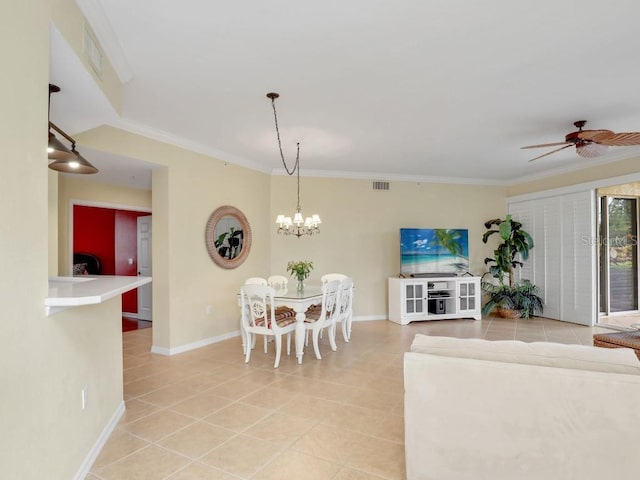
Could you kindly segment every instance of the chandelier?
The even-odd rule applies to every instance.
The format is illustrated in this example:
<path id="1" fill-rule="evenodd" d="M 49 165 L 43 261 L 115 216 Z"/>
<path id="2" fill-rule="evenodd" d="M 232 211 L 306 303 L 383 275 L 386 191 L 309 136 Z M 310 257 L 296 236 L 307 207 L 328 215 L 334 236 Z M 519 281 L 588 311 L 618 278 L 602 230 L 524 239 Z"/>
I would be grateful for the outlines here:
<path id="1" fill-rule="evenodd" d="M 277 234 L 288 235 L 294 235 L 299 238 L 304 235 L 313 235 L 320 232 L 319 227 L 321 220 L 319 215 L 315 214 L 306 218 L 302 215 L 300 201 L 300 158 L 299 154 L 300 148 L 300 142 L 297 143 L 296 160 L 293 169 L 289 170 L 283 155 L 279 130 L 275 104 L 275 100 L 280 94 L 271 92 L 266 95 L 271 100 L 274 116 L 278 145 L 280 154 L 286 173 L 290 176 L 297 172 L 297 205 L 295 213 L 292 217 L 281 214 L 277 215 L 276 223 L 278 226 Z"/>

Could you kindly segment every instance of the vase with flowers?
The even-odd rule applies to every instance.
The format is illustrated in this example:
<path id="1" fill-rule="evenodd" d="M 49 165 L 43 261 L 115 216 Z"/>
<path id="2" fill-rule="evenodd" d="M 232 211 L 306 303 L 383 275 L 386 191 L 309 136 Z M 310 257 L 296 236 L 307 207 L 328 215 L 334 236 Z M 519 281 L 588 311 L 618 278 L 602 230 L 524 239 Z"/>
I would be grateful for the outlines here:
<path id="1" fill-rule="evenodd" d="M 311 271 L 313 268 L 313 262 L 309 261 L 289 261 L 287 267 L 287 271 L 298 280 L 297 289 L 298 291 L 302 291 L 304 288 L 304 280 L 309 276 Z"/>

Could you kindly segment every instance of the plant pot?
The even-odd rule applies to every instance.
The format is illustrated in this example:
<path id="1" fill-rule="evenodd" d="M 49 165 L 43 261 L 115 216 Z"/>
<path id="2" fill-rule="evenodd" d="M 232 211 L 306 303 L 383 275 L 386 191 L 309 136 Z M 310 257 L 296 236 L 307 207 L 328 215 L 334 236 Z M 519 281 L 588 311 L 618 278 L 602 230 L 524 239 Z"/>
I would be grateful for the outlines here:
<path id="1" fill-rule="evenodd" d="M 496 311 L 497 316 L 501 317 L 502 318 L 506 318 L 513 319 L 519 317 L 519 311 L 513 309 L 501 307 L 497 307 L 495 311 Z"/>

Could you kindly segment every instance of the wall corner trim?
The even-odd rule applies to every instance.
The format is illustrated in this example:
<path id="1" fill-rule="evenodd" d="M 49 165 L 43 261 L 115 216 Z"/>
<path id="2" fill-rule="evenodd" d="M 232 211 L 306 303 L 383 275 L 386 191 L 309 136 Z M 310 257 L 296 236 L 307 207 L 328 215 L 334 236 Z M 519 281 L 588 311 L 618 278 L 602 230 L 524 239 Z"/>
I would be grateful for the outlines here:
<path id="1" fill-rule="evenodd" d="M 125 403 L 123 400 L 117 408 L 105 426 L 103 430 L 94 444 L 74 477 L 74 480 L 81 480 L 86 477 L 95 461 L 112 433 L 115 429 L 118 423 L 125 411 Z"/>

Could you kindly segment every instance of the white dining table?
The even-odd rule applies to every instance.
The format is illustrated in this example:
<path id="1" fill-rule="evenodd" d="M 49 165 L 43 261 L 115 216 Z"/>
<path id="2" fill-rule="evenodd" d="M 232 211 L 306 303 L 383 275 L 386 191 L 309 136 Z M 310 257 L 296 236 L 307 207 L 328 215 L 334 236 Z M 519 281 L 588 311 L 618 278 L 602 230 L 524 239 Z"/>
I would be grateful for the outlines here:
<path id="1" fill-rule="evenodd" d="M 306 311 L 311 305 L 321 303 L 322 299 L 322 286 L 318 285 L 307 285 L 300 291 L 295 288 L 275 289 L 274 306 L 284 306 L 291 307 L 296 313 L 295 346 L 297 363 L 301 365 L 304 353 L 305 333 L 305 325 Z M 243 334 L 243 349 L 250 346 L 244 344 L 245 340 L 245 336 Z M 241 296 L 238 294 L 239 305 L 241 305 Z"/>

